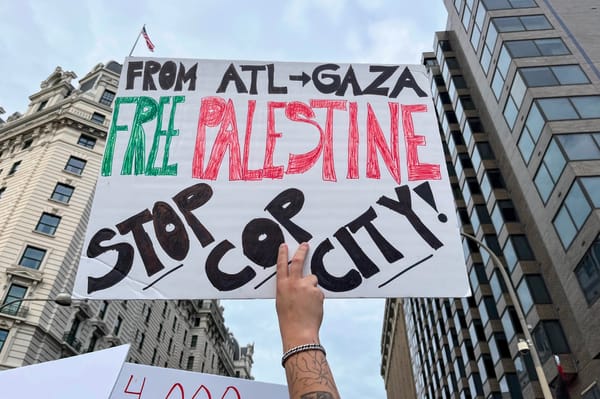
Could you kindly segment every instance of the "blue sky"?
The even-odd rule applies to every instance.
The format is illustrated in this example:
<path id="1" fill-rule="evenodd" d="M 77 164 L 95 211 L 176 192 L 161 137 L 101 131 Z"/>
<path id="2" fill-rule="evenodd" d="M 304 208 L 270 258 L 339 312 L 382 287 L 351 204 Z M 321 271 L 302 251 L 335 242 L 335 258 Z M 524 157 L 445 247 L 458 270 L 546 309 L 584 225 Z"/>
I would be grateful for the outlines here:
<path id="1" fill-rule="evenodd" d="M 106 1 L 80 0 L 28 1 L 0 0 L 0 106 L 5 109 L 4 119 L 14 112 L 25 112 L 30 95 L 38 90 L 40 82 L 48 77 L 58 65 L 81 78 L 98 63 L 113 60 L 121 62 L 129 53 L 143 23 L 157 48 L 151 54 L 140 40 L 133 54 L 139 56 L 279 61 L 399 63 L 419 63 L 422 51 L 432 51 L 433 32 L 444 29 L 446 13 L 441 0 L 409 1 L 395 0 L 185 1 Z M 380 371 L 380 342 L 384 300 L 332 300 L 326 301 L 322 340 L 344 399 L 385 398 L 385 393 Z M 255 342 L 254 375 L 258 381 L 285 383 L 285 376 L 279 362 L 281 351 L 273 300 L 252 300 L 248 301 L 224 301 L 226 322 L 241 344 Z"/>

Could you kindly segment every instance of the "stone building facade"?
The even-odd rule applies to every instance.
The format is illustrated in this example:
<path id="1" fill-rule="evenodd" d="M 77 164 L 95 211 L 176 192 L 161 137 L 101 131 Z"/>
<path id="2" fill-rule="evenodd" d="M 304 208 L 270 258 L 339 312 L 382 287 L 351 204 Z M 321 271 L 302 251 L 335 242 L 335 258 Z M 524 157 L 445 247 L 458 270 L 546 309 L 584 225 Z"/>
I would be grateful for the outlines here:
<path id="1" fill-rule="evenodd" d="M 127 361 L 164 367 L 177 368 L 252 379 L 253 344 L 241 347 L 225 325 L 222 307 L 214 300 L 150 301 L 74 301 L 70 307 L 59 306 L 51 300 L 37 301 L 31 299 L 51 299 L 71 291 L 74 280 L 101 162 L 122 66 L 115 62 L 99 64 L 74 86 L 75 73 L 58 68 L 42 83 L 38 92 L 30 96 L 30 103 L 25 114 L 15 113 L 0 121 L 0 306 L 5 305 L 0 311 L 0 369 L 12 368 L 84 353 L 125 343 L 132 344 Z"/>

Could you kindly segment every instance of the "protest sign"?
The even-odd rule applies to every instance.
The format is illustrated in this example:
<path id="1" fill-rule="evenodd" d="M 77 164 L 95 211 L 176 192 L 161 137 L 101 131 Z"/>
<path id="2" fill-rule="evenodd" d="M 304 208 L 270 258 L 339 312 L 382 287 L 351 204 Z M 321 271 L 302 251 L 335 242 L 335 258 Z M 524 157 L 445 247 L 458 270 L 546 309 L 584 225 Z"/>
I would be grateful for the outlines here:
<path id="1" fill-rule="evenodd" d="M 309 242 L 311 249 L 305 272 L 315 274 L 327 297 L 465 296 L 469 291 L 452 195 L 425 67 L 418 65 L 397 65 L 278 63 L 182 59 L 128 58 L 124 64 L 73 295 L 82 298 L 125 299 L 274 298 L 274 276 L 278 245 L 285 240 L 293 252 L 298 242 Z"/>
<path id="2" fill-rule="evenodd" d="M 5 398 L 33 398 L 56 399 L 75 398 L 98 399 L 108 399 L 120 373 L 129 349 L 129 344 L 116 347 L 86 354 L 8 370 L 0 372 L 0 397 Z"/>
<path id="3" fill-rule="evenodd" d="M 285 399 L 289 398 L 287 386 L 260 382 L 255 381 L 180 370 L 155 367 L 130 363 L 125 363 L 110 399 L 244 399 Z"/>

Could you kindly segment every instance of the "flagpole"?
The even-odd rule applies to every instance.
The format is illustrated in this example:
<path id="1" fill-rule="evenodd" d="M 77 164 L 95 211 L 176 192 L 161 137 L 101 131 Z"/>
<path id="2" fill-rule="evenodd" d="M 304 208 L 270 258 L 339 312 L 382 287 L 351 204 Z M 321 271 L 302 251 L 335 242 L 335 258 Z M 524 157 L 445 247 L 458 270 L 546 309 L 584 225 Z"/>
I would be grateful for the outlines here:
<path id="1" fill-rule="evenodd" d="M 134 50 L 141 35 L 142 31 L 143 30 L 140 30 L 137 37 L 129 54 L 129 56 L 131 56 Z M 145 23 L 144 26 L 145 28 Z"/>

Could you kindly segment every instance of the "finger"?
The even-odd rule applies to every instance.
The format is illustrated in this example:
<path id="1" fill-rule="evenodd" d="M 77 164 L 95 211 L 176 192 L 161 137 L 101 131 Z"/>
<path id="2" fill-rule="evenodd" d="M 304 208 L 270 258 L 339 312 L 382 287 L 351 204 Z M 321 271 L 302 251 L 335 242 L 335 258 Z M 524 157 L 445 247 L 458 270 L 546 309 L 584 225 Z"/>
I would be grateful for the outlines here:
<path id="1" fill-rule="evenodd" d="M 277 279 L 285 278 L 289 276 L 288 259 L 288 248 L 286 244 L 282 243 L 279 247 L 278 251 L 277 266 L 276 275 L 277 273 Z"/>
<path id="2" fill-rule="evenodd" d="M 298 248 L 295 253 L 292 259 L 289 272 L 290 277 L 298 278 L 302 278 L 302 272 L 305 260 L 308 250 L 308 243 L 302 243 Z"/>
<path id="3" fill-rule="evenodd" d="M 310 274 L 305 277 L 310 284 L 312 286 L 317 287 L 318 285 L 318 280 L 316 275 L 312 274 Z"/>

